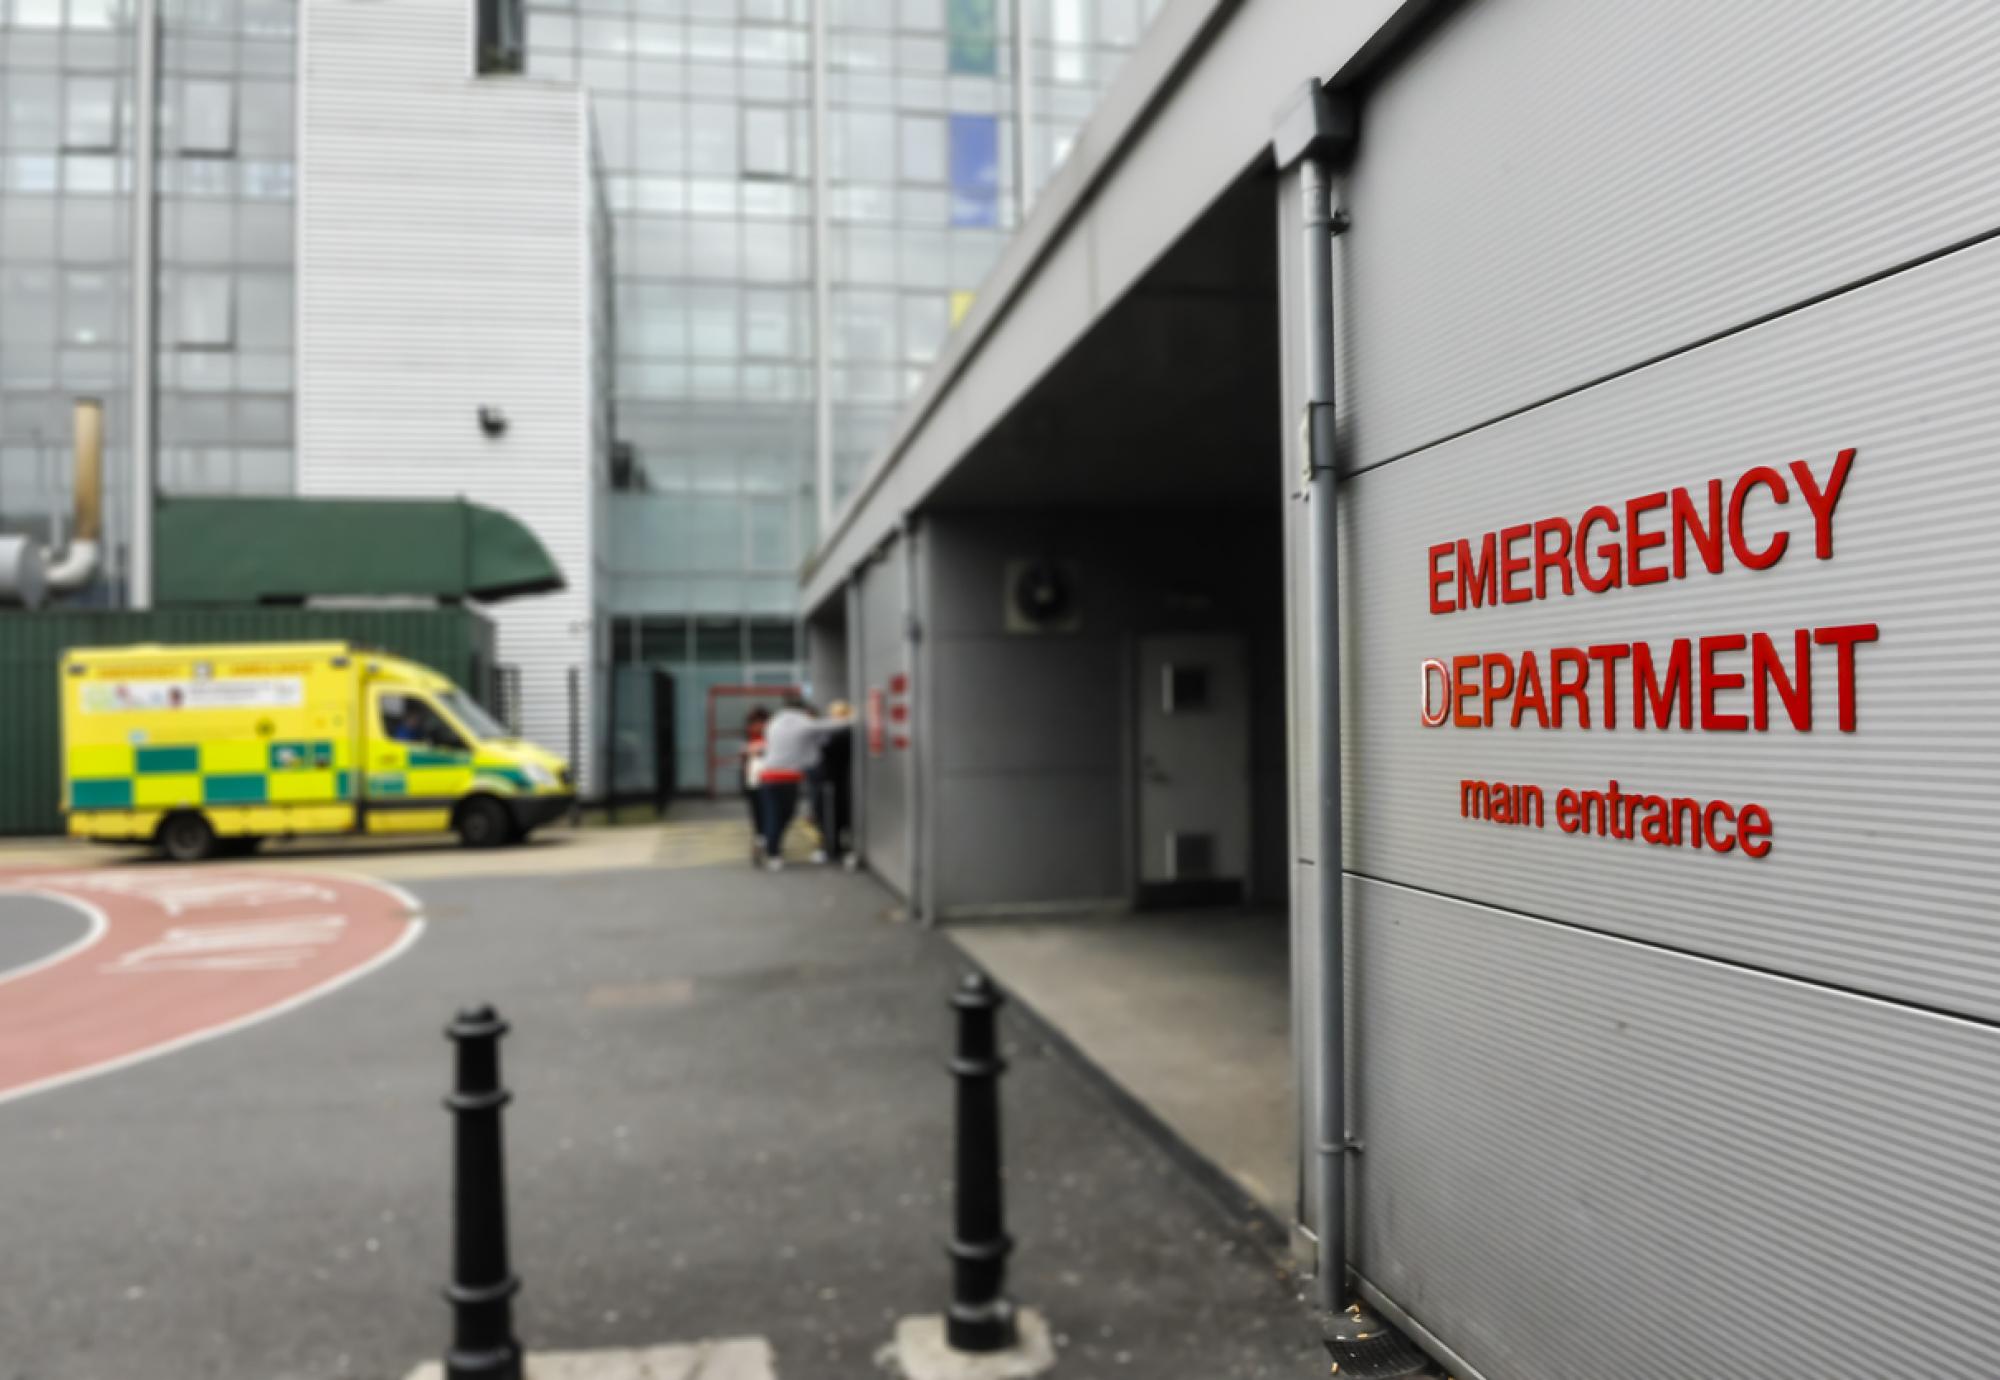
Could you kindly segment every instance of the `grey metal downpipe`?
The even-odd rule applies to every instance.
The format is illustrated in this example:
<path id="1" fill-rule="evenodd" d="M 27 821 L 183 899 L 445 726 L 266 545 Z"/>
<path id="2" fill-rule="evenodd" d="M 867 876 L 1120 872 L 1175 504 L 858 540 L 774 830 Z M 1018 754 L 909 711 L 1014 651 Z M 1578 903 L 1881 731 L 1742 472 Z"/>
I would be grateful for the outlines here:
<path id="1" fill-rule="evenodd" d="M 927 881 L 923 850 L 926 842 L 923 824 L 924 801 L 922 752 L 929 749 L 919 708 L 927 689 L 919 675 L 923 630 L 919 609 L 921 575 L 918 564 L 918 524 L 914 517 L 906 516 L 900 524 L 904 623 L 907 651 L 907 681 L 905 733 L 909 742 L 908 759 L 907 841 L 909 866 L 909 910 L 912 919 L 925 926 L 934 922 L 925 898 Z"/>
<path id="2" fill-rule="evenodd" d="M 1309 544 L 1313 588 L 1312 709 L 1316 746 L 1317 824 L 1313 859 L 1320 942 L 1308 1016 L 1320 1056 L 1320 1078 L 1314 1093 L 1313 1175 L 1317 1247 L 1316 1302 L 1326 1311 L 1342 1310 L 1349 1301 L 1347 1279 L 1346 1158 L 1351 1147 L 1347 1129 L 1342 886 L 1341 744 L 1338 567 L 1338 483 L 1335 442 L 1335 357 L 1332 246 L 1341 224 L 1331 202 L 1334 171 L 1351 153 L 1354 131 L 1352 112 L 1312 82 L 1280 118 L 1272 144 L 1279 171 L 1297 180 L 1303 215 L 1302 271 L 1299 287 L 1306 295 L 1304 465 L 1310 515 Z"/>

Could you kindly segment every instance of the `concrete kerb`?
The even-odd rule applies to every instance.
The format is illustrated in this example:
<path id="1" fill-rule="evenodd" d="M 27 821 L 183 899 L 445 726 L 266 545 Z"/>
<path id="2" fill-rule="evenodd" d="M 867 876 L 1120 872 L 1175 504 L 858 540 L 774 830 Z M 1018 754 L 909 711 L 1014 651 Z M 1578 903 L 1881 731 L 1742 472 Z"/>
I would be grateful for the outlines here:
<path id="1" fill-rule="evenodd" d="M 953 940 L 952 946 L 966 965 L 985 974 L 1009 996 L 1011 1017 L 1022 1022 L 1038 1040 L 1058 1053 L 1066 1063 L 1109 1098 L 1136 1129 L 1189 1175 L 1274 1264 L 1288 1272 L 1297 1268 L 1291 1235 L 1285 1224 L 1260 1200 L 1219 1165 L 1198 1150 L 1156 1112 L 1124 1086 L 1034 1006 L 1026 996 L 994 975 L 962 945 Z M 953 939 L 948 928 L 940 931 L 944 938 Z"/>
<path id="2" fill-rule="evenodd" d="M 775 1380 L 776 1370 L 771 1346 L 762 1337 L 745 1337 L 636 1349 L 608 1349 L 562 1352 L 531 1353 L 525 1357 L 525 1380 Z M 442 1362 L 428 1361 L 409 1373 L 405 1380 L 444 1380 Z"/>

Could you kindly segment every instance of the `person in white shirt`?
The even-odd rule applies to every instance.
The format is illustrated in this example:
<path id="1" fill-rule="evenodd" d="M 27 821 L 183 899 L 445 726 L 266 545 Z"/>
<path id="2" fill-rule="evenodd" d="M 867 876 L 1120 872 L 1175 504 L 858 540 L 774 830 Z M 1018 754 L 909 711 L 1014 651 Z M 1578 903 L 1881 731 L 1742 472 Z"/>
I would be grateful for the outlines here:
<path id="1" fill-rule="evenodd" d="M 782 848 L 784 835 L 796 810 L 801 785 L 818 762 L 823 737 L 841 726 L 838 720 L 816 718 L 804 700 L 792 696 L 765 727 L 764 750 L 758 762 L 758 792 L 766 869 L 774 872 L 783 869 Z"/>

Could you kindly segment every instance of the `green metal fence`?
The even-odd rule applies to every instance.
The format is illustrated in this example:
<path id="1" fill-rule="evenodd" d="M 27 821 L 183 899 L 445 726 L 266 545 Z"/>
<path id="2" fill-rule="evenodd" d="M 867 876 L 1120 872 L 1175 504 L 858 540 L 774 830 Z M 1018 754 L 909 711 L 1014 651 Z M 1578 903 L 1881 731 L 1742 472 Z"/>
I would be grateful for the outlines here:
<path id="1" fill-rule="evenodd" d="M 495 677 L 493 624 L 466 607 L 377 610 L 254 608 L 233 609 L 176 608 L 151 612 L 95 611 L 0 612 L 0 834 L 59 833 L 60 753 L 59 667 L 62 656 L 74 648 L 155 644 L 343 640 L 417 661 L 440 672 L 490 704 Z"/>

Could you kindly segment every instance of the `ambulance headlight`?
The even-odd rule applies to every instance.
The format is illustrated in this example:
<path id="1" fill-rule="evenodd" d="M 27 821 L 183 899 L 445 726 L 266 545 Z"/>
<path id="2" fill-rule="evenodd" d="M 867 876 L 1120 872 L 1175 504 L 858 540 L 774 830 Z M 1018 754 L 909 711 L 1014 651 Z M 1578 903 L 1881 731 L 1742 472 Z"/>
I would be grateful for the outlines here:
<path id="1" fill-rule="evenodd" d="M 535 787 L 542 789 L 553 787 L 556 783 L 556 776 L 545 767 L 538 763 L 530 762 L 524 768 L 526 774 Z"/>

